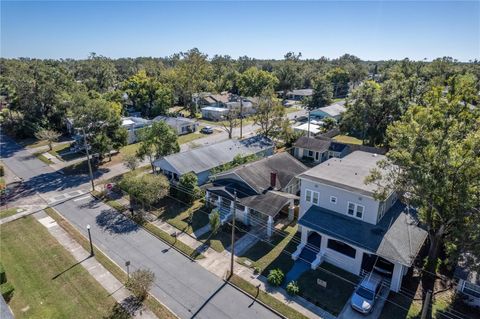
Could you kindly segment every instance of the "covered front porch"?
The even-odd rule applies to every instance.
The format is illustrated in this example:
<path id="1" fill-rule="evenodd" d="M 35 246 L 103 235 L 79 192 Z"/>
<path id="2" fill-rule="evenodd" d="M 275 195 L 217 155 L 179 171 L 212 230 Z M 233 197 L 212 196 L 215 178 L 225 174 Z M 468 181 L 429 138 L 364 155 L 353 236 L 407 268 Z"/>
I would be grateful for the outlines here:
<path id="1" fill-rule="evenodd" d="M 297 197 L 293 195 L 284 193 L 271 191 L 261 195 L 254 195 L 237 198 L 237 203 L 234 202 L 234 195 L 223 187 L 210 187 L 206 192 L 206 203 L 218 209 L 222 225 L 230 220 L 235 213 L 235 219 L 248 226 L 258 229 L 265 228 L 266 237 L 271 237 L 274 231 L 275 223 L 280 219 L 282 215 L 287 216 L 291 222 L 294 218 L 294 212 L 295 210 L 294 201 Z"/>
<path id="2" fill-rule="evenodd" d="M 384 278 L 384 282 L 390 286 L 390 290 L 397 292 L 400 290 L 403 277 L 408 272 L 408 267 L 396 262 L 391 261 L 363 249 L 344 242 L 320 232 L 301 226 L 301 241 L 296 250 L 292 255 L 292 259 L 296 260 L 298 259 L 308 262 L 313 270 L 317 269 L 323 262 L 327 262 L 356 275 L 360 276 L 364 276 L 370 272 L 375 271 L 381 274 Z"/>

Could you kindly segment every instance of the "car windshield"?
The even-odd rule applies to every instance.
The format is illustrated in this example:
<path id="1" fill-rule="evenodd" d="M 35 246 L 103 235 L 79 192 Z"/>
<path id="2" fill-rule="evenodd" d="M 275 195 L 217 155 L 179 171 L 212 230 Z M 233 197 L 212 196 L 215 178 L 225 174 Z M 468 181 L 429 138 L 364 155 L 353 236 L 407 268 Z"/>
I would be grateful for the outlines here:
<path id="1" fill-rule="evenodd" d="M 368 290 L 363 287 L 359 287 L 356 293 L 360 296 L 368 300 L 372 300 L 374 299 L 374 295 L 372 291 Z"/>

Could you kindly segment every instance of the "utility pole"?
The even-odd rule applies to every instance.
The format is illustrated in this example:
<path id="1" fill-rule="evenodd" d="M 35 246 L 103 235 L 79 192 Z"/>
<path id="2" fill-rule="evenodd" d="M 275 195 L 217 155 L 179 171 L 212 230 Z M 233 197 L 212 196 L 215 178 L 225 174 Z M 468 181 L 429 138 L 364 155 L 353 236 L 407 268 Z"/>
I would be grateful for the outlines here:
<path id="1" fill-rule="evenodd" d="M 426 297 L 425 298 L 421 315 L 421 319 L 426 319 L 429 311 L 429 308 L 431 300 L 431 293 L 432 293 L 429 289 L 426 293 Z"/>
<path id="2" fill-rule="evenodd" d="M 243 136 L 243 105 L 242 96 L 240 96 L 240 140 Z"/>
<path id="3" fill-rule="evenodd" d="M 94 179 L 93 176 L 92 169 L 91 165 L 89 152 L 86 137 L 85 130 L 86 129 L 82 128 L 84 142 L 84 146 L 86 151 L 88 165 L 90 178 L 91 181 L 92 191 L 95 191 Z"/>
<path id="4" fill-rule="evenodd" d="M 234 256 L 235 248 L 234 250 L 235 244 L 235 227 L 236 211 L 237 193 L 235 189 L 234 194 L 234 200 L 232 218 L 232 222 L 231 241 L 231 259 L 230 272 L 230 276 L 234 275 L 233 274 L 234 268 Z"/>

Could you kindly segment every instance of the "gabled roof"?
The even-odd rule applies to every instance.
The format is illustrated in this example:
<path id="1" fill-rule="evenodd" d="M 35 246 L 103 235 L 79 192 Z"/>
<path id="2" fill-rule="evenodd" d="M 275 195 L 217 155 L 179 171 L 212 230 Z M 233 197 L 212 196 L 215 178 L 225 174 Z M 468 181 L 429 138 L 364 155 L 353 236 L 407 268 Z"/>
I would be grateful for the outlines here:
<path id="1" fill-rule="evenodd" d="M 317 139 L 315 138 L 310 138 L 306 136 L 302 136 L 295 142 L 293 146 L 296 147 L 307 149 L 320 152 L 324 152 L 328 150 L 331 143 L 330 141 Z"/>
<path id="2" fill-rule="evenodd" d="M 427 237 L 427 232 L 418 226 L 413 214 L 408 212 L 403 204 L 397 202 L 385 215 L 377 225 L 372 224 L 355 219 L 346 215 L 341 214 L 313 205 L 308 210 L 299 220 L 299 224 L 351 245 L 367 250 L 391 261 L 397 262 L 406 266 L 411 266 L 414 260 Z"/>
<path id="3" fill-rule="evenodd" d="M 385 158 L 385 156 L 361 151 L 356 151 L 351 153 L 343 158 L 332 158 L 312 168 L 299 176 L 301 178 L 312 180 L 329 185 L 366 195 L 371 197 L 377 189 L 379 185 L 371 184 L 365 184 L 365 178 L 371 174 L 371 170 L 377 168 L 377 163 Z"/>
<path id="4" fill-rule="evenodd" d="M 287 95 L 294 95 L 305 96 L 309 96 L 313 95 L 313 89 L 297 89 L 287 92 Z"/>
<path id="5" fill-rule="evenodd" d="M 255 136 L 241 140 L 236 140 L 232 139 L 206 146 L 170 155 L 155 161 L 154 166 L 159 167 L 170 165 L 180 174 L 184 174 L 189 172 L 200 173 L 230 162 L 233 160 L 236 155 L 244 155 L 255 154 L 273 147 L 273 142 L 269 139 L 262 136 Z"/>
<path id="6" fill-rule="evenodd" d="M 153 119 L 154 122 L 163 121 L 167 123 L 168 125 L 177 127 L 179 125 L 189 125 L 194 124 L 197 122 L 195 120 L 183 117 L 170 117 L 162 116 L 158 116 Z"/>
<path id="7" fill-rule="evenodd" d="M 265 214 L 269 216 L 275 217 L 282 208 L 288 204 L 289 204 L 290 200 L 288 197 L 280 195 L 282 193 L 273 192 L 269 191 L 264 194 L 256 195 L 243 198 L 239 200 L 240 204 L 246 206 L 259 212 Z"/>
<path id="8" fill-rule="evenodd" d="M 229 171 L 216 176 L 216 180 L 220 179 L 224 176 L 235 174 L 254 190 L 258 194 L 262 194 L 265 190 L 270 189 L 270 175 L 272 171 L 277 173 L 276 189 L 281 189 L 287 186 L 290 181 L 299 174 L 306 171 L 307 167 L 285 151 L 254 162 L 246 164 Z"/>

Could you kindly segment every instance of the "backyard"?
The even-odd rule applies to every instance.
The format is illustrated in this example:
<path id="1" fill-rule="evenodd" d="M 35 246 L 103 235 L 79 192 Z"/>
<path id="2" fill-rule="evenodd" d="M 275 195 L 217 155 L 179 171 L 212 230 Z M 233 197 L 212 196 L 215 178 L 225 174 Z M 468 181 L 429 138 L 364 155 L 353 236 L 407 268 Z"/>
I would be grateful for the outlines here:
<path id="1" fill-rule="evenodd" d="M 1 261 L 6 271 L 8 281 L 12 283 L 15 290 L 9 305 L 16 318 L 77 318 L 79 313 L 84 318 L 101 318 L 107 315 L 116 302 L 61 245 L 49 234 L 47 230 L 32 217 L 27 217 L 1 226 Z"/>
<path id="2" fill-rule="evenodd" d="M 334 140 L 342 143 L 353 144 L 357 145 L 361 145 L 363 144 L 362 140 L 359 139 L 351 136 L 345 135 L 338 135 L 332 138 L 334 139 Z"/>

